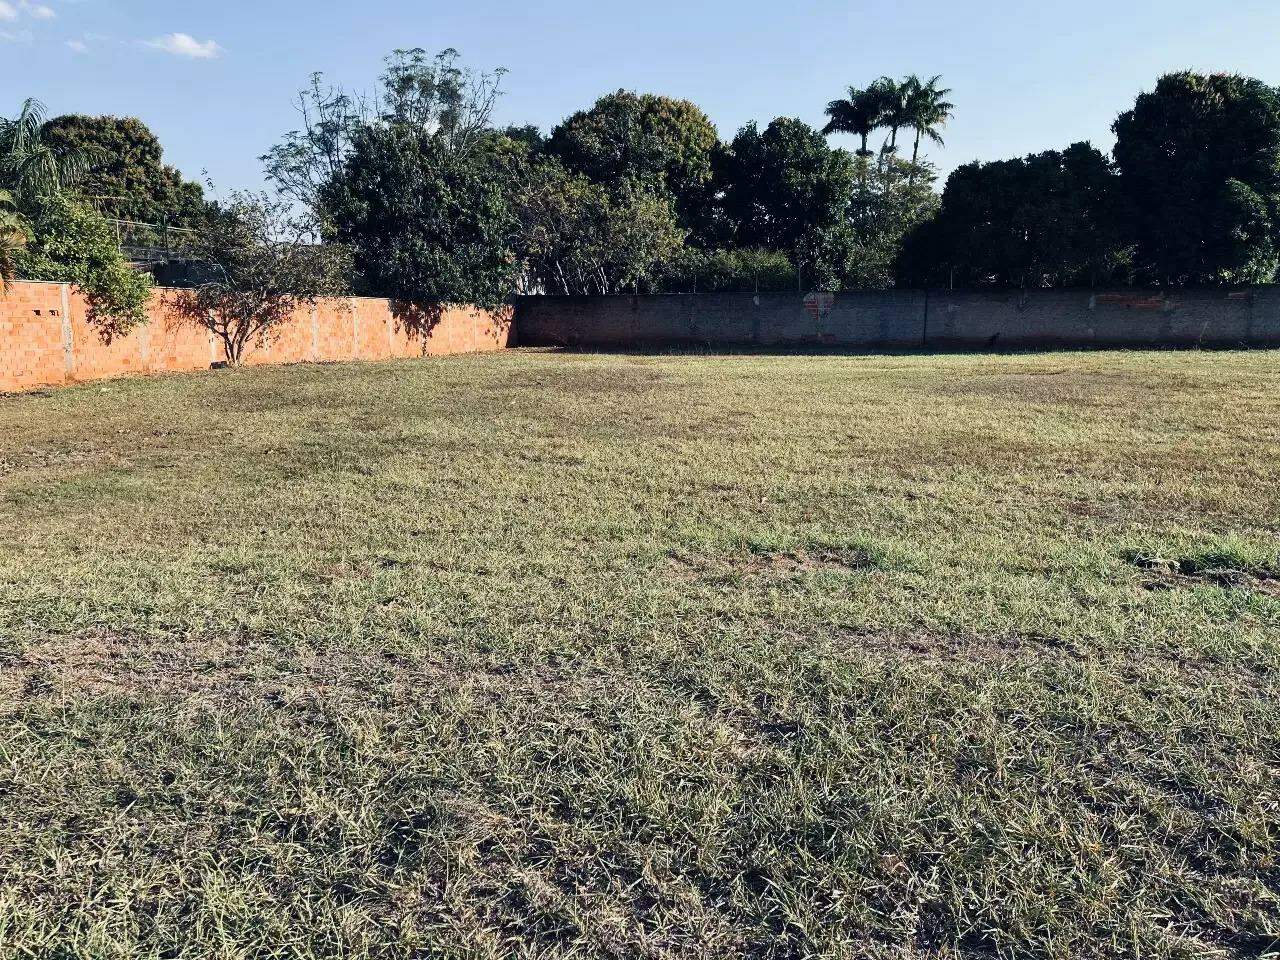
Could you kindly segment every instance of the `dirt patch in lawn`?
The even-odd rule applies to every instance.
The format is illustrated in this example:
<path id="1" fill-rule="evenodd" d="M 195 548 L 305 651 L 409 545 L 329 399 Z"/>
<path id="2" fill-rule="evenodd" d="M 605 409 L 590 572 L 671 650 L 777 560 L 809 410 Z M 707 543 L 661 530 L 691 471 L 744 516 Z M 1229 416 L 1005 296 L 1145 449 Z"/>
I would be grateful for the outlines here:
<path id="1" fill-rule="evenodd" d="M 1268 562 L 1260 562 L 1255 558 L 1240 556 L 1231 551 L 1208 551 L 1177 557 L 1166 557 L 1156 554 L 1130 550 L 1125 557 L 1126 561 L 1146 572 L 1147 578 L 1142 585 L 1148 590 L 1163 590 L 1211 585 L 1224 589 L 1240 589 L 1280 598 L 1280 573 Z"/>
<path id="2" fill-rule="evenodd" d="M 858 550 L 845 551 L 797 548 L 786 550 L 749 550 L 723 555 L 712 555 L 681 551 L 668 554 L 667 565 L 674 576 L 686 580 L 714 579 L 728 575 L 783 578 L 823 572 L 847 573 L 889 568 L 885 559 L 870 551 Z"/>
<path id="3" fill-rule="evenodd" d="M 380 652 L 300 651 L 277 647 L 264 642 L 172 637 L 143 638 L 109 633 L 56 637 L 13 651 L 0 652 L 0 713 L 9 712 L 32 700 L 56 700 L 80 696 L 152 696 L 225 701 L 259 699 L 285 703 L 337 695 L 366 699 L 390 681 L 425 682 L 440 675 L 439 667 L 421 662 L 405 663 L 401 658 Z"/>

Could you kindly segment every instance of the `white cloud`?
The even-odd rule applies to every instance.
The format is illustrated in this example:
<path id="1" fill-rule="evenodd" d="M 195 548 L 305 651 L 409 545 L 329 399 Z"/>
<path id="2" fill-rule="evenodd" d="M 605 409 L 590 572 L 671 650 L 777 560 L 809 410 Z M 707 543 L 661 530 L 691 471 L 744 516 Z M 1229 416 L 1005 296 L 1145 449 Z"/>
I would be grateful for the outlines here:
<path id="1" fill-rule="evenodd" d="M 0 30 L 0 41 L 13 43 L 30 44 L 34 43 L 34 36 L 31 31 L 27 30 L 16 31 Z"/>
<path id="2" fill-rule="evenodd" d="M 185 33 L 176 32 L 148 41 L 144 41 L 144 45 L 178 56 L 196 59 L 213 59 L 220 55 L 222 49 L 219 44 L 212 40 L 202 42 Z"/>
<path id="3" fill-rule="evenodd" d="M 30 0 L 4 0 L 0 0 L 0 21 L 14 22 L 24 13 L 33 19 L 44 20 L 56 18 L 56 12 L 48 5 Z"/>
<path id="4" fill-rule="evenodd" d="M 88 45 L 84 40 L 71 39 L 66 41 L 66 46 L 74 52 L 77 53 L 85 53 L 88 49 Z"/>

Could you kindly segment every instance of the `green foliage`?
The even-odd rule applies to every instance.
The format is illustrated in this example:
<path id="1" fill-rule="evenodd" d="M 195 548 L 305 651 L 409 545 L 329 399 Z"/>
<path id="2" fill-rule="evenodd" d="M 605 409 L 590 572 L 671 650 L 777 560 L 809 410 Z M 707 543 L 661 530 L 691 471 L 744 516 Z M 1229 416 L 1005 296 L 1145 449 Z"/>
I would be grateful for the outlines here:
<path id="1" fill-rule="evenodd" d="M 248 343 L 268 339 L 275 328 L 290 318 L 298 308 L 314 303 L 320 297 L 342 295 L 350 291 L 351 257 L 343 247 L 307 243 L 310 222 L 291 215 L 286 201 L 252 194 L 235 194 L 228 206 L 214 209 L 204 221 L 188 254 L 199 265 L 204 278 L 196 287 L 179 292 L 173 307 L 193 323 L 209 330 L 221 341 L 227 362 L 238 364 Z"/>
<path id="2" fill-rule="evenodd" d="M 107 217 L 153 224 L 188 226 L 198 224 L 205 214 L 204 189 L 197 183 L 185 180 L 176 168 L 164 164 L 161 144 L 149 128 L 139 119 L 128 117 L 70 115 L 56 118 L 43 125 L 42 137 L 52 150 L 64 155 L 77 154 L 84 157 L 84 171 L 75 184 L 77 194 L 89 201 Z"/>
<path id="3" fill-rule="evenodd" d="M 870 135 L 881 126 L 885 110 L 885 101 L 882 88 L 874 85 L 864 90 L 852 86 L 848 88 L 848 98 L 830 101 L 825 111 L 830 120 L 821 132 L 825 135 L 836 133 L 846 133 L 859 136 L 861 144 L 859 154 L 863 156 L 872 155 L 867 143 Z"/>
<path id="4" fill-rule="evenodd" d="M 412 128 L 435 136 L 447 150 L 462 151 L 473 146 L 490 131 L 490 119 L 497 100 L 502 96 L 501 81 L 506 72 L 502 67 L 492 72 L 477 72 L 461 65 L 458 51 L 449 47 L 430 58 L 422 48 L 397 49 L 386 60 L 386 68 L 382 78 L 382 120 L 390 124 Z"/>
<path id="5" fill-rule="evenodd" d="M 926 222 L 910 237 L 899 263 L 900 276 L 911 285 L 937 285 L 1035 287 L 1099 283 L 1122 278 L 1130 253 L 1124 241 L 1125 218 L 1116 177 L 1108 160 L 1093 146 L 1080 142 L 1063 151 L 1048 151 L 1021 159 L 964 165 L 949 176 L 937 219 Z"/>
<path id="6" fill-rule="evenodd" d="M 570 170 L 581 173 L 597 183 L 613 185 L 628 181 L 644 184 L 671 197 L 682 226 L 696 230 L 706 216 L 711 197 L 712 157 L 718 143 L 717 131 L 704 112 L 690 101 L 620 90 L 599 99 L 591 109 L 573 114 L 553 130 L 547 146 Z"/>
<path id="7" fill-rule="evenodd" d="M 332 225 L 334 239 L 352 249 L 362 291 L 417 302 L 458 302 L 492 306 L 505 302 L 517 285 L 521 270 L 516 252 L 519 221 L 515 186 L 521 181 L 525 161 L 522 150 L 509 139 L 491 134 L 473 141 L 466 149 L 454 150 L 448 139 L 405 124 L 367 125 L 357 133 L 342 173 L 323 188 L 320 200 L 326 221 Z"/>
<path id="8" fill-rule="evenodd" d="M 797 287 L 796 266 L 784 252 L 762 248 L 702 249 L 686 248 L 667 263 L 654 286 L 661 292 L 691 293 L 714 292 L 765 292 L 794 291 Z"/>
<path id="9" fill-rule="evenodd" d="M 332 212 L 325 192 L 344 176 L 358 137 L 373 126 L 395 127 L 435 138 L 438 149 L 459 154 L 476 147 L 489 133 L 491 115 L 501 92 L 502 68 L 490 73 L 478 73 L 460 65 L 458 52 L 450 48 L 430 57 L 420 48 L 398 49 L 387 57 L 379 91 L 372 99 L 328 84 L 322 73 L 313 74 L 307 87 L 298 94 L 294 103 L 301 120 L 300 128 L 288 133 L 262 157 L 267 177 L 283 195 L 298 203 L 309 215 L 314 234 L 332 240 L 338 227 L 328 219 Z"/>
<path id="10" fill-rule="evenodd" d="M 912 163 L 918 162 L 921 143 L 924 138 L 938 145 L 944 145 L 944 141 L 939 131 L 951 117 L 955 105 L 944 98 L 952 92 L 939 86 L 941 76 L 934 76 L 926 82 L 913 74 L 903 81 L 906 123 L 914 132 Z"/>
<path id="11" fill-rule="evenodd" d="M 940 201 L 934 189 L 936 174 L 933 167 L 926 163 L 902 161 L 890 153 L 874 159 L 863 155 L 855 159 L 856 175 L 848 222 L 839 228 L 849 234 L 848 239 L 819 246 L 813 253 L 813 260 L 817 265 L 817 285 L 830 289 L 883 289 L 896 284 L 895 265 L 906 239 L 915 229 L 929 222 L 937 215 Z"/>
<path id="12" fill-rule="evenodd" d="M 85 159 L 84 153 L 72 146 L 50 142 L 45 135 L 45 113 L 43 105 L 35 99 L 28 99 L 24 103 L 18 116 L 13 119 L 0 118 L 0 189 L 6 190 L 20 206 L 26 206 L 72 185 L 84 173 Z"/>
<path id="13" fill-rule="evenodd" d="M 871 88 L 881 105 L 880 126 L 889 130 L 889 137 L 882 149 L 882 153 L 892 153 L 896 151 L 898 134 L 902 129 L 911 125 L 913 121 L 910 99 L 913 92 L 913 78 L 906 78 L 901 82 L 885 76 L 874 82 Z"/>
<path id="14" fill-rule="evenodd" d="M 110 225 L 90 207 L 63 194 L 36 199 L 30 206 L 30 241 L 15 257 L 18 274 L 28 279 L 74 283 L 86 297 L 89 307 L 88 318 L 107 340 L 126 333 L 132 326 L 147 321 L 146 307 L 152 286 L 149 276 L 133 269 L 123 258 Z"/>
<path id="15" fill-rule="evenodd" d="M 1256 80 L 1234 75 L 1182 72 L 1161 77 L 1154 91 L 1140 95 L 1133 109 L 1122 114 L 1113 125 L 1117 140 L 1115 153 L 1125 193 L 1130 202 L 1137 245 L 1137 262 L 1144 278 L 1169 284 L 1267 283 L 1275 278 L 1280 258 L 1280 92 Z"/>
<path id="16" fill-rule="evenodd" d="M 821 134 L 798 119 L 777 118 L 761 133 L 754 122 L 740 129 L 721 161 L 719 175 L 722 202 L 736 245 L 793 251 L 817 232 L 837 226 L 848 218 L 856 174 L 853 158 L 845 152 L 831 149 Z"/>
<path id="17" fill-rule="evenodd" d="M 300 127 L 285 134 L 282 140 L 261 157 L 266 177 L 279 193 L 297 204 L 311 216 L 314 230 L 320 236 L 332 236 L 333 226 L 325 221 L 326 213 L 320 199 L 321 191 L 342 173 L 353 141 L 368 118 L 369 111 L 362 98 L 328 84 L 320 72 L 311 76 L 308 86 L 297 94 L 294 105 L 300 117 Z"/>
<path id="18" fill-rule="evenodd" d="M 823 135 L 798 119 L 777 118 L 762 133 L 754 123 L 742 127 L 719 162 L 718 182 L 730 243 L 735 246 L 765 248 L 782 251 L 797 259 L 806 285 L 837 286 L 839 276 L 855 256 L 856 237 L 851 218 L 859 169 L 848 152 L 830 149 Z"/>
<path id="19" fill-rule="evenodd" d="M 649 283 L 662 266 L 680 254 L 685 234 L 677 224 L 669 198 L 649 184 L 628 180 L 610 188 L 566 170 L 557 159 L 550 157 L 533 160 L 526 188 L 521 192 L 519 244 L 525 261 L 527 287 L 555 294 L 610 294 L 639 289 L 642 283 Z"/>
<path id="20" fill-rule="evenodd" d="M 502 135 L 524 146 L 532 157 L 547 152 L 547 138 L 541 132 L 538 126 L 531 124 L 507 126 L 500 131 Z"/>
<path id="21" fill-rule="evenodd" d="M 18 268 L 18 256 L 26 246 L 29 239 L 27 222 L 17 210 L 13 195 L 9 191 L 0 189 L 0 290 L 16 276 Z"/>

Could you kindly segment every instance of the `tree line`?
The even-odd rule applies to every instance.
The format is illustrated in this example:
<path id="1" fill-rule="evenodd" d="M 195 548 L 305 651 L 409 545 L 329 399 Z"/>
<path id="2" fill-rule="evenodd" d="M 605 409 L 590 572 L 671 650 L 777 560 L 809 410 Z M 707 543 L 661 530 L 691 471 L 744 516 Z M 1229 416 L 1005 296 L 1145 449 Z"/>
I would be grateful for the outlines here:
<path id="1" fill-rule="evenodd" d="M 297 298 L 338 290 L 410 300 L 499 304 L 520 293 L 595 294 L 737 290 L 848 290 L 897 286 L 1040 287 L 1086 284 L 1191 285 L 1272 282 L 1280 268 L 1280 92 L 1258 80 L 1227 74 L 1170 73 L 1116 118 L 1111 156 L 1085 142 L 1016 159 L 966 164 L 952 172 L 940 193 L 927 146 L 940 143 L 956 108 L 940 77 L 880 78 L 828 103 L 822 129 L 788 116 L 746 125 L 725 141 L 702 110 L 687 100 L 619 89 L 544 132 L 532 126 L 498 127 L 493 120 L 505 73 L 471 71 L 452 49 L 433 56 L 418 49 L 394 51 L 373 94 L 352 94 L 316 75 L 296 99 L 300 124 L 262 157 L 273 195 L 239 194 L 219 205 L 165 163 L 159 142 L 136 118 L 70 116 L 46 120 L 34 102 L 0 125 L 0 274 L 75 281 L 88 289 L 108 329 L 137 319 L 147 283 L 114 253 L 104 216 L 191 229 L 190 256 L 207 267 L 193 287 L 258 290 L 260 302 L 278 288 Z"/>

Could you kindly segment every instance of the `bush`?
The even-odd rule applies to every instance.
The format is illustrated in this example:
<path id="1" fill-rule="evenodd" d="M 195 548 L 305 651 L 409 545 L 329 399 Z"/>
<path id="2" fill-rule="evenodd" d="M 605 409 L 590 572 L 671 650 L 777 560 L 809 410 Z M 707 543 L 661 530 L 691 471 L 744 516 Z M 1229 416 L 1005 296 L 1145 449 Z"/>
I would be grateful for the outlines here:
<path id="1" fill-rule="evenodd" d="M 267 342 L 277 327 L 289 320 L 301 307 L 312 305 L 321 297 L 349 294 L 352 265 L 350 253 L 345 247 L 308 243 L 311 222 L 293 215 L 287 200 L 249 193 L 235 193 L 230 204 L 212 211 L 187 252 L 206 277 L 194 289 L 182 291 L 174 300 L 173 307 L 185 319 L 212 332 L 222 344 L 227 362 L 238 365 L 249 342 Z"/>
<path id="2" fill-rule="evenodd" d="M 796 267 L 785 253 L 761 248 L 702 250 L 687 248 L 665 266 L 656 283 L 659 292 L 739 292 L 796 290 Z"/>
<path id="3" fill-rule="evenodd" d="M 147 321 L 146 308 L 151 289 L 150 277 L 131 268 L 121 253 L 108 223 L 90 208 L 63 195 L 35 199 L 29 211 L 31 241 L 16 256 L 17 275 L 27 279 L 74 283 L 81 291 L 89 304 L 88 320 L 97 327 L 104 341 L 126 334 L 133 326 Z"/>

